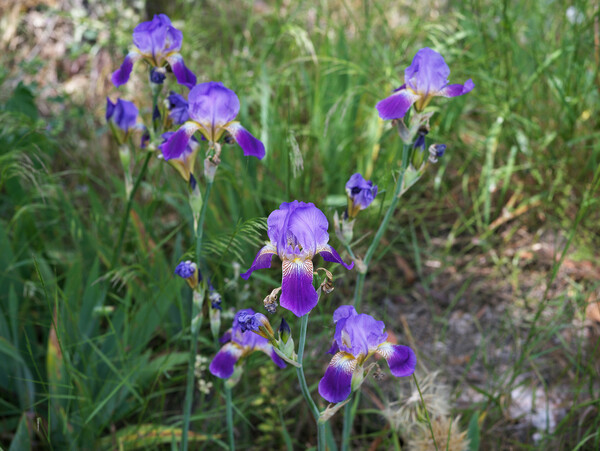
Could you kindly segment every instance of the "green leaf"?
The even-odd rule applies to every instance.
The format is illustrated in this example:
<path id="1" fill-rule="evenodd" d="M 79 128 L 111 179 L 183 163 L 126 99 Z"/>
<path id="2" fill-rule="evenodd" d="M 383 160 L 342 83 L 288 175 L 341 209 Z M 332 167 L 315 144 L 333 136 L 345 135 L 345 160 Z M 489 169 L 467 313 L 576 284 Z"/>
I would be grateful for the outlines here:
<path id="1" fill-rule="evenodd" d="M 479 449 L 480 441 L 479 415 L 480 414 L 476 410 L 471 417 L 468 428 L 469 448 L 470 451 L 476 451 Z"/>
<path id="2" fill-rule="evenodd" d="M 30 450 L 31 448 L 30 434 L 28 422 L 27 417 L 25 413 L 23 413 L 19 422 L 17 430 L 13 439 L 10 444 L 9 451 L 21 451 Z"/>

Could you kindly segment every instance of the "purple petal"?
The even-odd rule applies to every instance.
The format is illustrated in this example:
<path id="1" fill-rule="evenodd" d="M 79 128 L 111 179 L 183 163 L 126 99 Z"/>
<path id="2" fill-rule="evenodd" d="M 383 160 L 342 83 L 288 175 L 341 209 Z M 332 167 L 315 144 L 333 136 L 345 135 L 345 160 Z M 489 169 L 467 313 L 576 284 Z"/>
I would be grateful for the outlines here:
<path id="1" fill-rule="evenodd" d="M 226 127 L 243 151 L 245 156 L 253 156 L 261 160 L 265 155 L 265 148 L 263 143 L 255 137 L 242 126 L 238 123 L 235 122 Z"/>
<path id="2" fill-rule="evenodd" d="M 312 261 L 308 259 L 297 263 L 294 261 L 284 260 L 282 265 L 283 273 L 282 288 L 280 300 L 280 305 L 293 313 L 298 317 L 305 315 L 315 307 L 318 301 L 318 297 L 315 289 L 312 284 L 313 278 L 313 268 Z"/>
<path id="3" fill-rule="evenodd" d="M 351 388 L 352 376 L 355 369 L 357 361 L 352 355 L 342 352 L 338 352 L 332 359 L 323 377 L 319 383 L 318 390 L 320 395 L 329 402 L 334 403 L 340 402 L 346 399 L 351 392 Z"/>
<path id="4" fill-rule="evenodd" d="M 335 355 L 338 351 L 339 353 L 339 347 L 336 341 L 334 339 L 330 348 L 327 352 L 328 354 Z"/>
<path id="5" fill-rule="evenodd" d="M 140 54 L 136 52 L 130 52 L 125 58 L 119 69 L 112 73 L 111 80 L 115 87 L 118 87 L 126 83 L 129 79 L 134 65 L 137 60 L 141 58 Z"/>
<path id="6" fill-rule="evenodd" d="M 341 333 L 344 328 L 347 319 L 358 315 L 354 307 L 350 305 L 342 305 L 336 309 L 333 315 L 333 319 L 336 326 L 334 335 L 334 339 L 336 343 L 341 343 Z"/>
<path id="7" fill-rule="evenodd" d="M 355 356 L 362 355 L 366 356 L 371 352 L 376 350 L 380 344 L 386 341 L 388 333 L 384 332 L 385 326 L 382 321 L 376 321 L 372 316 L 365 314 L 359 314 L 347 318 L 343 326 L 338 343 L 341 350 L 348 352 Z M 337 334 L 337 326 L 336 328 L 336 336 Z"/>
<path id="8" fill-rule="evenodd" d="M 370 181 L 365 180 L 360 173 L 355 173 L 350 178 L 346 184 L 345 187 L 347 194 L 351 201 L 352 209 L 360 210 L 364 209 L 370 205 L 376 196 L 378 188 Z"/>
<path id="9" fill-rule="evenodd" d="M 143 22 L 136 27 L 133 32 L 133 41 L 135 46 L 143 53 L 153 58 L 156 62 L 169 52 L 177 52 L 181 47 L 183 37 L 181 32 L 172 26 L 169 18 L 165 14 L 154 15 L 152 21 Z"/>
<path id="10" fill-rule="evenodd" d="M 470 79 L 465 82 L 464 86 L 460 84 L 455 84 L 449 85 L 440 90 L 437 95 L 445 97 L 454 97 L 463 95 L 473 90 L 474 88 L 474 82 Z"/>
<path id="11" fill-rule="evenodd" d="M 285 362 L 275 351 L 271 345 L 271 347 L 270 356 L 272 360 L 277 366 L 281 368 L 285 368 L 287 366 Z"/>
<path id="12" fill-rule="evenodd" d="M 168 160 L 181 157 L 182 154 L 186 151 L 189 142 L 193 134 L 199 127 L 192 122 L 186 122 L 183 126 L 178 129 L 169 139 L 165 144 L 161 145 L 161 149 L 165 160 Z"/>
<path id="13" fill-rule="evenodd" d="M 180 54 L 176 53 L 166 58 L 169 63 L 178 83 L 187 87 L 191 90 L 195 85 L 197 80 L 195 74 L 185 66 L 183 58 Z"/>
<path id="14" fill-rule="evenodd" d="M 409 90 L 405 89 L 397 92 L 377 103 L 376 107 L 379 113 L 380 118 L 384 120 L 399 119 L 403 118 L 412 104 L 416 102 L 420 97 Z"/>
<path id="15" fill-rule="evenodd" d="M 244 351 L 239 346 L 233 343 L 226 343 L 214 357 L 209 367 L 209 371 L 214 375 L 225 380 L 233 374 L 235 365 Z"/>
<path id="16" fill-rule="evenodd" d="M 290 232 L 297 242 L 297 244 L 312 257 L 318 252 L 318 249 L 326 246 L 329 239 L 327 218 L 314 204 L 295 201 L 289 204 L 283 203 L 279 206 L 282 210 L 287 204 L 288 213 L 286 220 L 279 235 L 279 240 L 278 244 L 283 248 L 290 239 Z M 283 250 L 278 247 L 280 254 Z"/>
<path id="17" fill-rule="evenodd" d="M 191 118 L 205 127 L 209 133 L 208 139 L 214 141 L 218 131 L 217 129 L 223 127 L 237 116 L 240 106 L 239 100 L 236 94 L 219 82 L 206 82 L 195 86 L 190 92 L 188 96 L 189 109 L 188 110 Z"/>
<path id="18" fill-rule="evenodd" d="M 270 268 L 271 264 L 272 256 L 276 253 L 276 249 L 273 244 L 269 243 L 260 250 L 257 254 L 250 268 L 244 273 L 239 275 L 244 279 L 247 280 L 250 276 L 252 272 L 259 269 Z"/>
<path id="19" fill-rule="evenodd" d="M 331 262 L 338 263 L 342 264 L 346 269 L 350 270 L 354 267 L 354 262 L 347 264 L 343 261 L 337 252 L 331 245 L 326 245 L 316 250 L 318 254 L 319 253 L 325 261 Z"/>
<path id="20" fill-rule="evenodd" d="M 386 359 L 390 368 L 392 374 L 397 377 L 403 377 L 412 375 L 415 369 L 417 360 L 415 354 L 411 348 L 407 346 L 396 345 L 386 342 L 379 346 L 376 352 L 381 356 Z"/>
<path id="21" fill-rule="evenodd" d="M 437 52 L 429 48 L 423 48 L 417 52 L 411 64 L 405 71 L 405 82 L 409 88 L 420 95 L 426 97 L 437 92 L 447 85 L 450 70 L 442 56 Z"/>
<path id="22" fill-rule="evenodd" d="M 189 120 L 188 107 L 188 103 L 186 99 L 181 95 L 173 91 L 171 91 L 168 97 L 169 106 L 168 108 L 169 112 L 169 116 L 175 124 L 182 124 Z"/>
<path id="23" fill-rule="evenodd" d="M 232 331 L 230 328 L 229 330 L 225 332 L 221 338 L 220 337 L 219 341 L 221 344 L 228 342 L 232 340 Z"/>
<path id="24" fill-rule="evenodd" d="M 116 107 L 116 103 L 113 104 L 108 96 L 106 99 L 107 101 L 105 118 L 108 122 L 110 120 L 114 113 L 115 107 Z"/>

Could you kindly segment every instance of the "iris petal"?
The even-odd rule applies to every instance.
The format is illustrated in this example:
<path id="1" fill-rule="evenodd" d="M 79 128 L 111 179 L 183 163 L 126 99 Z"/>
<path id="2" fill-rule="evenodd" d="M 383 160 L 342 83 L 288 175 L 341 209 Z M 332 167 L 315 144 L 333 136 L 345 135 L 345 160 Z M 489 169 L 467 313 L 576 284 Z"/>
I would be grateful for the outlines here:
<path id="1" fill-rule="evenodd" d="M 191 122 L 187 122 L 174 133 L 165 144 L 161 145 L 161 149 L 165 160 L 167 160 L 180 157 L 185 151 L 192 136 L 199 127 L 198 125 L 190 121 Z"/>
<path id="2" fill-rule="evenodd" d="M 440 90 L 437 95 L 445 97 L 454 97 L 463 95 L 473 90 L 474 88 L 474 82 L 470 79 L 465 82 L 464 86 L 460 84 L 455 84 L 449 85 Z"/>
<path id="3" fill-rule="evenodd" d="M 388 342 L 383 342 L 377 349 L 376 353 L 386 359 L 390 368 L 392 374 L 397 377 L 403 377 L 412 375 L 415 369 L 417 360 L 415 354 L 411 348 L 407 346 L 398 345 L 394 345 Z"/>
<path id="4" fill-rule="evenodd" d="M 176 53 L 166 58 L 169 63 L 178 83 L 187 87 L 191 89 L 195 86 L 197 79 L 195 75 L 191 70 L 186 67 L 184 63 L 183 58 L 180 54 Z"/>
<path id="5" fill-rule="evenodd" d="M 233 374 L 235 365 L 244 351 L 237 345 L 232 343 L 226 343 L 214 357 L 209 367 L 209 371 L 214 375 L 223 379 L 229 378 Z"/>
<path id="6" fill-rule="evenodd" d="M 265 155 L 265 148 L 263 143 L 255 137 L 242 126 L 239 123 L 235 122 L 226 127 L 243 151 L 245 156 L 253 156 L 261 160 Z"/>
<path id="7" fill-rule="evenodd" d="M 123 62 L 119 68 L 111 75 L 111 80 L 115 87 L 118 87 L 126 83 L 129 79 L 135 62 L 141 58 L 141 55 L 137 52 L 130 52 L 125 58 Z"/>
<path id="8" fill-rule="evenodd" d="M 354 267 L 354 262 L 347 264 L 343 261 L 337 252 L 333 247 L 329 245 L 325 245 L 317 249 L 317 253 L 319 253 L 325 261 L 342 264 L 346 269 L 350 270 Z"/>
<path id="9" fill-rule="evenodd" d="M 244 273 L 240 275 L 243 279 L 247 280 L 250 276 L 252 272 L 259 269 L 270 268 L 271 264 L 272 257 L 276 252 L 276 248 L 273 244 L 269 243 L 260 250 L 257 254 L 250 268 Z"/>
<path id="10" fill-rule="evenodd" d="M 313 278 L 313 265 L 310 259 L 303 260 L 297 259 L 293 261 L 289 260 L 284 260 L 282 266 L 283 272 L 282 285 L 282 289 L 280 301 L 281 306 L 293 312 L 297 317 L 301 317 L 311 311 L 316 305 L 318 301 L 317 293 L 312 284 Z"/>
<path id="11" fill-rule="evenodd" d="M 215 141 L 220 129 L 233 120 L 239 112 L 240 106 L 239 100 L 236 94 L 219 82 L 207 82 L 196 85 L 190 92 L 188 96 L 188 100 L 189 106 L 188 110 L 191 118 L 205 127 L 208 135 L 207 140 Z"/>
<path id="12" fill-rule="evenodd" d="M 347 398 L 351 391 L 352 376 L 355 369 L 357 361 L 352 355 L 344 352 L 338 352 L 332 359 L 322 379 L 320 380 L 318 388 L 319 393 L 323 398 L 332 403 L 340 402 Z"/>
<path id="13" fill-rule="evenodd" d="M 377 103 L 376 107 L 379 113 L 380 118 L 384 120 L 399 119 L 403 118 L 410 107 L 419 99 L 420 96 L 407 89 L 398 91 Z"/>

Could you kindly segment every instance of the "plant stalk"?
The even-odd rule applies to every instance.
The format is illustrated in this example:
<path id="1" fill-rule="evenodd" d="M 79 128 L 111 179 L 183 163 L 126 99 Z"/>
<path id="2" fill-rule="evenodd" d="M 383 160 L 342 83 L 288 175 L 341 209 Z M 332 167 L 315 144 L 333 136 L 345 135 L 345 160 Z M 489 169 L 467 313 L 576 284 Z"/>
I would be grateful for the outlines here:
<path id="1" fill-rule="evenodd" d="M 229 442 L 229 447 L 230 451 L 235 450 L 234 431 L 233 426 L 233 409 L 231 388 L 225 382 L 226 407 L 226 418 L 228 434 Z"/>

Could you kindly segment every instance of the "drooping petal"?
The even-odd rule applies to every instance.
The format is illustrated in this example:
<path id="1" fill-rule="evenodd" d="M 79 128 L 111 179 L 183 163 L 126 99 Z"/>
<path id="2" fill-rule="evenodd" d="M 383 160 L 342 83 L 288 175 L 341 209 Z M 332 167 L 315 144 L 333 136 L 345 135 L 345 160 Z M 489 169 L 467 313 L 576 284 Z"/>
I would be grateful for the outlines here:
<path id="1" fill-rule="evenodd" d="M 214 375 L 225 380 L 233 374 L 235 365 L 242 355 L 243 351 L 241 347 L 231 342 L 224 345 L 218 353 L 214 357 L 209 367 L 209 371 Z"/>
<path id="2" fill-rule="evenodd" d="M 332 403 L 340 402 L 346 399 L 351 392 L 352 375 L 356 367 L 357 361 L 352 355 L 344 352 L 338 352 L 332 359 L 322 379 L 320 380 L 318 388 L 319 393 L 323 398 Z"/>
<path id="3" fill-rule="evenodd" d="M 186 150 L 189 142 L 193 134 L 199 129 L 198 125 L 191 121 L 187 122 L 174 133 L 165 144 L 161 145 L 161 150 L 166 161 L 174 158 L 179 158 Z"/>
<path id="4" fill-rule="evenodd" d="M 189 69 L 185 66 L 183 58 L 179 53 L 176 53 L 171 55 L 166 58 L 169 63 L 178 83 L 192 89 L 196 84 L 197 79 L 194 73 Z"/>
<path id="5" fill-rule="evenodd" d="M 470 79 L 465 82 L 465 85 L 457 84 L 448 85 L 442 89 L 437 93 L 438 96 L 449 97 L 454 97 L 463 95 L 473 90 L 474 88 L 474 82 Z"/>
<path id="6" fill-rule="evenodd" d="M 283 275 L 282 280 L 282 288 L 280 300 L 280 305 L 293 313 L 298 317 L 305 315 L 315 307 L 318 301 L 318 297 L 315 289 L 312 284 L 313 278 L 313 265 L 310 259 L 298 261 L 284 260 L 282 264 Z"/>
<path id="7" fill-rule="evenodd" d="M 191 118 L 202 125 L 207 130 L 204 130 L 207 134 L 206 138 L 211 141 L 216 141 L 220 135 L 225 125 L 230 122 L 237 116 L 240 106 L 239 100 L 235 92 L 227 88 L 221 82 L 208 82 L 199 84 L 192 89 L 188 96 L 189 107 L 188 110 Z"/>
<path id="8" fill-rule="evenodd" d="M 245 156 L 253 156 L 261 160 L 265 155 L 265 148 L 263 143 L 255 137 L 236 121 L 227 126 L 226 128 L 231 134 L 243 151 Z"/>
<path id="9" fill-rule="evenodd" d="M 129 79 L 135 62 L 141 58 L 141 55 L 137 52 L 130 52 L 125 58 L 119 69 L 112 73 L 111 80 L 115 87 L 118 87 L 126 83 Z"/>
<path id="10" fill-rule="evenodd" d="M 411 106 L 419 99 L 420 96 L 407 89 L 403 89 L 398 91 L 377 103 L 376 108 L 378 110 L 380 118 L 384 120 L 399 119 L 403 118 Z"/>
<path id="11" fill-rule="evenodd" d="M 284 360 L 276 353 L 272 345 L 267 342 L 256 347 L 256 349 L 261 351 L 268 355 L 277 366 L 281 368 L 285 368 L 286 364 Z"/>
<path id="12" fill-rule="evenodd" d="M 397 377 L 403 377 L 412 375 L 416 367 L 417 358 L 415 354 L 411 348 L 407 346 L 395 345 L 388 342 L 383 342 L 377 349 L 376 353 L 386 359 L 390 368 L 392 374 Z"/>
<path id="13" fill-rule="evenodd" d="M 354 262 L 347 264 L 343 261 L 337 252 L 333 247 L 329 245 L 325 245 L 317 249 L 317 253 L 319 253 L 325 261 L 342 264 L 346 269 L 350 270 L 354 267 Z"/>
<path id="14" fill-rule="evenodd" d="M 257 254 L 250 268 L 244 273 L 239 275 L 244 279 L 247 280 L 250 276 L 252 272 L 258 269 L 270 268 L 271 264 L 272 256 L 277 253 L 276 247 L 273 243 L 269 243 L 260 250 Z"/>

